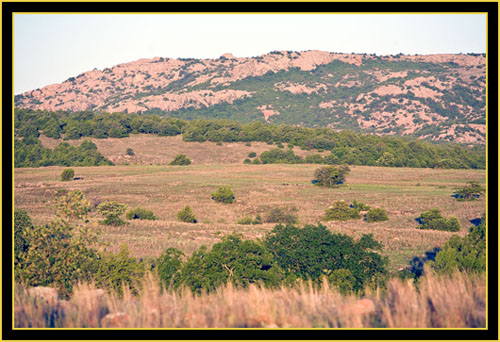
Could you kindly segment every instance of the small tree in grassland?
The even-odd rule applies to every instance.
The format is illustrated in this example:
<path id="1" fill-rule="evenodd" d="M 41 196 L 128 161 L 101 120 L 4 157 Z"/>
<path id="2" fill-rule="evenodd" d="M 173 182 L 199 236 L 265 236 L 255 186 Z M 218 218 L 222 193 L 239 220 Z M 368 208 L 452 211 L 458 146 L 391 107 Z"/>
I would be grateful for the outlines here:
<path id="1" fill-rule="evenodd" d="M 467 186 L 462 187 L 455 190 L 455 192 L 453 196 L 459 201 L 472 201 L 478 199 L 485 191 L 486 190 L 477 183 L 478 182 L 474 182 L 470 181 L 472 182 L 467 182 Z"/>
<path id="2" fill-rule="evenodd" d="M 183 154 L 179 154 L 175 156 L 175 158 L 168 164 L 171 165 L 189 165 L 191 164 L 191 160 L 185 155 Z"/>
<path id="3" fill-rule="evenodd" d="M 74 170 L 72 169 L 66 169 L 62 171 L 61 176 L 61 180 L 64 181 L 69 181 L 73 180 L 74 174 Z"/>
<path id="4" fill-rule="evenodd" d="M 176 217 L 177 217 L 179 221 L 189 223 L 197 223 L 197 221 L 192 210 L 188 204 L 186 207 L 177 213 Z"/>
<path id="5" fill-rule="evenodd" d="M 221 186 L 216 192 L 212 193 L 212 199 L 216 201 L 217 202 L 229 204 L 234 202 L 235 198 L 234 194 L 229 186 Z"/>
<path id="6" fill-rule="evenodd" d="M 100 223 L 107 225 L 112 225 L 116 226 L 125 224 L 125 222 L 119 217 L 125 213 L 127 205 L 121 204 L 111 201 L 106 202 L 102 203 L 97 207 L 98 212 L 104 216 L 105 220 Z"/>
<path id="7" fill-rule="evenodd" d="M 316 169 L 314 174 L 315 180 L 313 181 L 315 185 L 329 187 L 337 187 L 344 183 L 346 175 L 350 172 L 350 168 L 347 165 L 337 166 L 338 167 L 332 166 L 323 167 Z"/>

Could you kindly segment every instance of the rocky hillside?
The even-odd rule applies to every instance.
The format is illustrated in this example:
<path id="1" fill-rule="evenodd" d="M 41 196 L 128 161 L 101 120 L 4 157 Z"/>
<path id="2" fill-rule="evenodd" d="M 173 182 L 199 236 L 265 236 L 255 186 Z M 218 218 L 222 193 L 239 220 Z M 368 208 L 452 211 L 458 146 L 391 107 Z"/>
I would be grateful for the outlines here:
<path id="1" fill-rule="evenodd" d="M 112 112 L 158 113 L 185 119 L 208 118 L 226 118 L 246 122 L 256 120 L 310 126 L 321 126 L 382 134 L 413 135 L 425 139 L 466 143 L 484 143 L 486 132 L 486 58 L 484 54 L 385 56 L 362 54 L 345 54 L 316 51 L 295 52 L 289 51 L 275 51 L 258 57 L 238 58 L 228 53 L 217 59 L 178 59 L 162 58 L 144 59 L 100 70 L 95 69 L 70 78 L 63 83 L 51 85 L 15 96 L 15 107 L 56 111 L 73 111 L 94 110 Z"/>

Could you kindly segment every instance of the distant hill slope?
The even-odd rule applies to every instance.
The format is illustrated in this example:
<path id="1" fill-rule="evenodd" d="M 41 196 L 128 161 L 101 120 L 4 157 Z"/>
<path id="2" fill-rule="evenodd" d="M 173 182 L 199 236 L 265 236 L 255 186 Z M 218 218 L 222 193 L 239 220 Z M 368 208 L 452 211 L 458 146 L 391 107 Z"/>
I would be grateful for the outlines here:
<path id="1" fill-rule="evenodd" d="M 295 52 L 287 51 L 275 51 L 258 57 L 237 58 L 227 53 L 217 59 L 176 59 L 162 58 L 144 59 L 100 70 L 95 69 L 70 78 L 63 83 L 51 85 L 15 96 L 16 107 L 57 111 L 99 110 L 113 112 L 157 113 L 185 119 L 206 118 L 226 118 L 246 122 L 257 120 L 308 126 L 324 126 L 336 129 L 349 129 L 377 134 L 413 135 L 424 139 L 465 143 L 485 143 L 486 129 L 486 56 L 482 54 L 391 56 L 379 56 L 363 54 L 345 54 L 316 51 Z"/>

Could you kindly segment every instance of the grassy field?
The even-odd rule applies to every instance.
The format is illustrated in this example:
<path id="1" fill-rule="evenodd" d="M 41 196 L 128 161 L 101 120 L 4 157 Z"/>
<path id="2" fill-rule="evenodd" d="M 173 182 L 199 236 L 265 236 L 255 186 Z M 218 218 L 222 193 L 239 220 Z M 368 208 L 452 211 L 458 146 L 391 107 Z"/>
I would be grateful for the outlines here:
<path id="1" fill-rule="evenodd" d="M 389 257 L 391 270 L 396 270 L 406 265 L 412 256 L 423 254 L 427 249 L 444 244 L 452 234 L 466 235 L 472 219 L 480 217 L 485 210 L 485 199 L 469 202 L 458 202 L 451 196 L 455 188 L 473 180 L 485 186 L 485 170 L 456 170 L 396 168 L 353 166 L 347 178 L 347 185 L 337 189 L 322 188 L 311 184 L 313 174 L 318 165 L 243 165 L 243 161 L 251 150 L 260 153 L 272 147 L 264 143 L 252 143 L 251 147 L 239 142 L 218 146 L 214 143 L 185 143 L 178 137 L 155 137 L 142 135 L 121 139 L 94 140 L 100 152 L 115 162 L 116 166 L 94 167 L 73 167 L 76 176 L 84 179 L 67 182 L 60 181 L 60 175 L 64 167 L 26 168 L 15 170 L 15 207 L 27 210 L 35 224 L 47 223 L 53 215 L 54 200 L 59 190 L 82 190 L 92 203 L 109 200 L 126 204 L 131 208 L 140 206 L 152 210 L 157 217 L 158 221 L 130 221 L 127 225 L 119 227 L 99 226 L 98 222 L 101 218 L 95 211 L 91 216 L 91 225 L 104 230 L 100 238 L 107 250 L 117 251 L 121 243 L 128 243 L 132 254 L 138 257 L 156 257 L 169 247 L 179 248 L 188 255 L 203 245 L 210 245 L 219 241 L 221 237 L 236 231 L 242 233 L 245 238 L 260 238 L 273 228 L 275 224 L 249 225 L 237 225 L 236 221 L 246 215 L 263 215 L 274 207 L 297 207 L 300 224 L 320 222 L 326 209 L 336 200 L 360 201 L 369 205 L 386 209 L 390 218 L 387 222 L 369 223 L 359 220 L 325 223 L 330 230 L 357 237 L 364 233 L 372 233 L 383 245 L 383 253 Z M 439 208 L 445 217 L 456 215 L 462 224 L 462 230 L 457 233 L 418 230 L 415 218 L 430 208 Z M 232 204 L 219 204 L 211 200 L 211 193 L 222 185 L 230 185 L 237 200 Z M 192 208 L 199 223 L 191 224 L 178 222 L 175 214 L 187 205 Z M 194 162 L 188 166 L 167 166 L 177 153 L 185 153 Z M 295 153 L 304 156 L 318 151 L 305 151 L 295 148 Z M 42 138 L 44 145 L 53 147 L 56 141 Z M 131 157 L 125 155 L 126 148 L 132 148 L 137 155 Z"/>
<path id="2" fill-rule="evenodd" d="M 141 295 L 137 298 L 126 291 L 122 298 L 110 293 L 100 293 L 90 284 L 78 284 L 70 301 L 44 301 L 32 294 L 24 286 L 16 285 L 14 320 L 16 327 L 23 328 L 31 327 L 36 328 L 54 327 L 59 328 L 83 327 L 94 328 L 258 328 L 270 329 L 283 328 L 484 328 L 486 324 L 486 299 L 485 276 L 456 273 L 451 276 L 440 277 L 428 273 L 417 286 L 410 281 L 402 281 L 396 278 L 389 280 L 386 292 L 370 291 L 361 299 L 354 295 L 343 296 L 326 282 L 319 288 L 302 283 L 294 287 L 264 288 L 254 284 L 245 289 L 233 287 L 230 282 L 213 293 L 194 296 L 189 290 L 179 291 L 161 291 L 155 277 L 146 277 L 143 282 Z"/>

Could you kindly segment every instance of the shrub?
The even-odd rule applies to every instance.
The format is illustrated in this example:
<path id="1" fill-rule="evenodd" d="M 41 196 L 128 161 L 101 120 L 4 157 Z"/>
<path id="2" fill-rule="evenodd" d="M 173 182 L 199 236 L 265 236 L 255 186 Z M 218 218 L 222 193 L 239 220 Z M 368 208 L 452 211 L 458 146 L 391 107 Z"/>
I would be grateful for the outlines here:
<path id="1" fill-rule="evenodd" d="M 256 152 L 250 152 L 248 155 L 249 158 L 253 158 L 256 157 Z"/>
<path id="2" fill-rule="evenodd" d="M 251 160 L 248 158 L 247 158 L 242 162 L 245 164 L 251 164 Z"/>
<path id="3" fill-rule="evenodd" d="M 352 208 L 354 208 L 358 210 L 359 211 L 366 211 L 370 210 L 370 207 L 367 205 L 361 202 L 357 202 L 356 200 L 353 200 L 352 204 L 349 206 Z"/>
<path id="4" fill-rule="evenodd" d="M 258 224 L 262 224 L 262 219 L 260 215 L 256 215 L 255 219 L 254 219 L 250 216 L 246 216 L 242 218 L 237 221 L 237 224 L 246 225 L 250 225 L 250 224 L 254 225 Z"/>
<path id="5" fill-rule="evenodd" d="M 182 258 L 185 254 L 183 252 L 177 249 L 173 248 L 169 248 L 156 260 L 155 265 L 160 281 L 161 285 L 165 288 L 169 288 L 170 286 L 174 286 L 178 284 L 180 274 L 180 270 L 182 265 Z"/>
<path id="6" fill-rule="evenodd" d="M 461 271 L 472 272 L 482 272 L 486 271 L 486 220 L 484 216 L 478 226 L 470 227 L 468 235 L 462 238 L 456 235 L 452 236 L 450 239 L 437 254 L 434 261 L 428 263 L 438 273 L 450 274 L 457 269 Z"/>
<path id="7" fill-rule="evenodd" d="M 381 245 L 373 239 L 372 235 L 364 235 L 356 242 L 352 237 L 342 234 L 335 234 L 331 232 L 323 225 L 319 224 L 318 226 L 306 225 L 302 228 L 291 225 L 277 225 L 266 236 L 264 242 L 268 250 L 272 253 L 278 264 L 285 271 L 285 277 L 291 279 L 295 278 L 308 279 L 319 282 L 323 276 L 331 276 L 333 281 L 343 279 L 347 282 L 353 279 L 344 271 L 333 272 L 341 269 L 350 271 L 355 280 L 351 288 L 355 291 L 361 291 L 367 286 L 373 287 L 384 284 L 387 273 L 386 266 L 388 261 L 373 250 L 381 250 Z"/>
<path id="8" fill-rule="evenodd" d="M 298 211 L 296 207 L 291 207 L 293 208 L 274 208 L 270 211 L 269 211 L 265 217 L 265 222 L 268 223 L 278 223 L 293 224 L 298 223 L 298 216 L 294 213 Z"/>
<path id="9" fill-rule="evenodd" d="M 73 180 L 74 174 L 74 170 L 72 169 L 66 169 L 62 171 L 61 176 L 61 181 L 69 181 Z"/>
<path id="10" fill-rule="evenodd" d="M 314 177 L 316 182 L 312 181 L 317 185 L 320 186 L 333 187 L 337 187 L 345 182 L 345 177 L 350 171 L 348 166 L 343 165 L 335 167 L 333 166 L 328 166 L 319 168 L 315 170 Z"/>
<path id="11" fill-rule="evenodd" d="M 135 153 L 132 148 L 127 148 L 126 153 L 126 155 L 130 156 L 134 156 L 135 154 Z"/>
<path id="12" fill-rule="evenodd" d="M 179 284 L 188 286 L 193 292 L 214 291 L 218 287 L 229 282 L 237 286 L 245 287 L 252 283 L 261 283 L 267 286 L 276 286 L 280 284 L 282 277 L 282 271 L 274 259 L 271 253 L 259 242 L 250 240 L 242 240 L 241 235 L 236 235 L 232 234 L 223 238 L 221 242 L 214 244 L 210 251 L 204 245 L 190 257 L 182 266 L 181 273 L 179 279 Z"/>
<path id="13" fill-rule="evenodd" d="M 336 201 L 331 207 L 326 210 L 324 220 L 327 221 L 343 221 L 353 219 L 357 219 L 361 218 L 361 216 L 358 209 L 350 207 L 346 202 L 342 201 Z"/>
<path id="14" fill-rule="evenodd" d="M 94 277 L 97 286 L 105 287 L 116 292 L 119 296 L 123 296 L 123 286 L 127 286 L 131 290 L 133 294 L 137 295 L 139 290 L 139 285 L 145 273 L 145 266 L 143 262 L 137 260 L 129 255 L 129 251 L 127 245 L 123 244 L 117 254 L 109 253 L 105 254 L 98 263 L 98 267 Z"/>
<path id="15" fill-rule="evenodd" d="M 261 164 L 261 160 L 259 158 L 255 158 L 252 162 L 252 164 L 257 165 Z"/>
<path id="16" fill-rule="evenodd" d="M 420 217 L 415 220 L 421 224 L 418 228 L 423 229 L 427 229 L 447 231 L 458 231 L 461 229 L 461 225 L 456 217 L 451 217 L 448 220 L 442 216 L 440 210 L 433 208 L 426 212 L 423 212 Z"/>
<path id="17" fill-rule="evenodd" d="M 177 219 L 182 222 L 191 223 L 197 223 L 197 221 L 191 208 L 190 208 L 188 204 L 187 206 L 176 214 Z"/>
<path id="18" fill-rule="evenodd" d="M 374 222 L 385 221 L 389 219 L 386 210 L 385 210 L 381 208 L 372 208 L 366 213 L 365 220 L 368 222 Z"/>
<path id="19" fill-rule="evenodd" d="M 229 186 L 222 186 L 215 192 L 210 195 L 212 195 L 212 199 L 216 201 L 217 202 L 228 204 L 232 203 L 236 200 L 234 194 Z"/>
<path id="20" fill-rule="evenodd" d="M 485 191 L 486 190 L 482 187 L 476 182 L 467 182 L 468 185 L 455 190 L 455 193 L 452 195 L 459 201 L 472 201 L 478 199 Z"/>
<path id="21" fill-rule="evenodd" d="M 191 164 L 191 160 L 185 155 L 183 154 L 179 154 L 175 156 L 175 158 L 168 164 L 171 165 L 189 165 Z"/>
<path id="22" fill-rule="evenodd" d="M 125 217 L 129 220 L 139 219 L 140 220 L 157 220 L 157 218 L 153 213 L 152 211 L 143 208 L 137 207 L 139 208 L 134 208 L 128 211 Z"/>
<path id="23" fill-rule="evenodd" d="M 105 217 L 105 220 L 100 222 L 106 225 L 112 225 L 116 226 L 125 224 L 125 222 L 119 217 L 125 213 L 127 205 L 121 204 L 111 201 L 107 201 L 102 203 L 98 205 L 97 209 L 99 213 Z"/>

